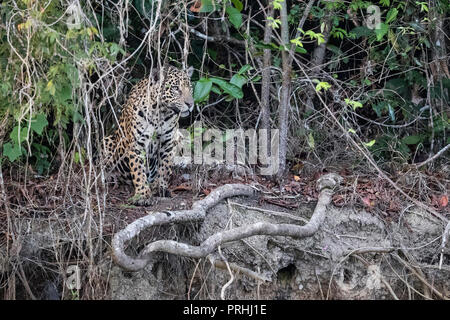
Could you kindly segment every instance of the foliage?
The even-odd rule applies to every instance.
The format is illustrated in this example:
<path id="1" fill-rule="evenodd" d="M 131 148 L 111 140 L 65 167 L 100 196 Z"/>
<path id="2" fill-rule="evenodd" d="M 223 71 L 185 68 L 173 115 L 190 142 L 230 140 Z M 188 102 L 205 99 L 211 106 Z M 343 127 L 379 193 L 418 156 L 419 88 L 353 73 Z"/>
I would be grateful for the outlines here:
<path id="1" fill-rule="evenodd" d="M 83 122 L 82 101 L 78 95 L 80 87 L 80 73 L 94 74 L 96 67 L 92 60 L 98 56 L 113 62 L 119 54 L 125 54 L 124 50 L 116 43 L 100 41 L 98 30 L 93 26 L 85 23 L 72 27 L 69 23 L 70 16 L 65 15 L 66 9 L 58 4 L 58 1 L 38 1 L 24 0 L 19 2 L 11 1 L 3 2 L 0 11 L 3 26 L 0 30 L 0 71 L 2 83 L 0 93 L 0 115 L 5 115 L 8 109 L 10 116 L 9 131 L 2 149 L 3 154 L 11 163 L 25 156 L 31 156 L 35 167 L 41 174 L 49 169 L 50 164 L 49 159 L 60 140 L 67 140 L 67 129 L 74 123 Z"/>
<path id="2" fill-rule="evenodd" d="M 70 9 L 65 2 L 42 0 L 7 0 L 0 5 L 0 117 L 8 116 L 1 149 L 3 163 L 24 163 L 28 160 L 41 175 L 52 169 L 56 150 L 73 148 L 73 128 L 86 124 L 87 101 L 103 90 L 102 95 L 108 97 L 110 89 L 103 89 L 98 80 L 114 76 L 114 65 L 133 70 L 131 83 L 144 77 L 149 66 L 158 57 L 179 65 L 184 54 L 183 48 L 185 39 L 189 40 L 187 61 L 198 70 L 194 77 L 194 99 L 200 109 L 217 101 L 216 108 L 224 110 L 235 101 L 243 109 L 245 101 L 259 101 L 261 58 L 265 49 L 271 50 L 273 70 L 280 70 L 282 52 L 292 49 L 279 43 L 280 22 L 279 11 L 284 0 L 273 0 L 261 3 L 274 6 L 275 16 L 266 18 L 259 2 L 198 0 L 190 7 L 180 2 L 166 0 L 158 10 L 157 2 L 146 0 L 131 0 L 127 16 L 112 4 L 81 1 L 81 19 L 79 24 L 70 24 Z M 293 91 L 306 101 L 307 91 L 297 84 L 305 76 L 301 71 L 313 57 L 318 46 L 326 46 L 325 62 L 320 72 L 310 73 L 315 90 L 339 113 L 339 121 L 351 121 L 346 124 L 352 134 L 358 134 L 379 161 L 399 160 L 413 161 L 418 152 L 428 153 L 448 143 L 450 80 L 445 72 L 438 73 L 432 68 L 433 52 L 446 45 L 436 42 L 434 31 L 440 19 L 449 13 L 448 1 L 433 2 L 393 0 L 338 0 L 315 3 L 307 17 L 306 23 L 297 29 L 306 7 L 306 2 L 287 2 L 290 42 L 294 48 L 295 62 L 292 67 Z M 374 5 L 380 9 L 380 24 L 374 29 L 367 24 L 368 8 Z M 182 33 L 190 28 L 220 40 L 210 41 L 191 33 L 189 39 Z M 274 35 L 269 43 L 264 42 L 264 26 L 267 19 Z M 311 149 L 317 150 L 321 143 L 310 134 L 304 140 Z M 274 72 L 272 82 L 273 92 L 278 92 L 281 75 Z M 73 151 L 74 163 L 81 163 L 85 157 L 81 149 Z M 106 114 L 105 105 L 116 107 L 116 101 L 106 99 L 98 116 Z M 151 28 L 158 29 L 162 37 L 144 38 Z M 365 135 L 359 126 L 368 126 L 377 129 L 364 131 L 377 133 Z M 83 87 L 86 81 L 92 81 L 95 90 Z M 299 117 L 310 115 L 300 107 Z M 278 102 L 272 99 L 272 110 L 276 111 Z M 258 122 L 257 115 L 250 120 L 254 126 Z M 318 102 L 315 111 L 321 111 L 322 107 Z"/>

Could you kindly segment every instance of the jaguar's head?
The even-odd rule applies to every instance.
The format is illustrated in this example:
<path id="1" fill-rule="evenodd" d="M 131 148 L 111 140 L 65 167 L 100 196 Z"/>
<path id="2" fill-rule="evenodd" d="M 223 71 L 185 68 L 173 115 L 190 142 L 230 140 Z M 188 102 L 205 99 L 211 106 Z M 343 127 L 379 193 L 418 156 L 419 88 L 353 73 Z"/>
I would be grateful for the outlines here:
<path id="1" fill-rule="evenodd" d="M 163 82 L 161 85 L 161 93 L 160 100 L 163 105 L 177 113 L 183 118 L 188 116 L 193 109 L 194 105 L 194 101 L 192 92 L 191 77 L 194 71 L 193 67 L 190 67 L 186 70 L 182 70 L 172 66 L 168 66 L 163 68 Z"/>

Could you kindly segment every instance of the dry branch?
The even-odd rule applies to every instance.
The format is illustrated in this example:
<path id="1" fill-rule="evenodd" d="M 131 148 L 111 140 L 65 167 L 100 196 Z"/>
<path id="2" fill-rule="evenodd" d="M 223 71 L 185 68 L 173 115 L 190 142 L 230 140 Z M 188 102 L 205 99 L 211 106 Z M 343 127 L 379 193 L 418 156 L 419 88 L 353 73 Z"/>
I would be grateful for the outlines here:
<path id="1" fill-rule="evenodd" d="M 262 72 L 261 95 L 261 128 L 266 129 L 270 129 L 270 103 L 271 69 L 270 71 L 271 63 L 271 49 L 263 49 L 263 68 Z M 271 22 L 269 18 L 273 18 L 274 10 L 273 6 L 269 5 L 266 21 L 264 35 L 264 43 L 269 43 L 271 39 L 272 35 L 272 31 Z M 269 143 L 268 144 L 268 150 L 270 150 Z"/>
<path id="2" fill-rule="evenodd" d="M 233 270 L 238 273 L 244 274 L 245 275 L 258 281 L 265 282 L 271 282 L 271 279 L 266 277 L 263 275 L 259 273 L 253 271 L 249 269 L 245 268 L 233 263 L 228 263 L 228 266 Z M 217 260 L 212 257 L 210 257 L 211 264 L 214 265 L 215 268 L 227 270 L 227 266 L 225 262 L 220 260 Z"/>
<path id="3" fill-rule="evenodd" d="M 285 174 L 288 136 L 290 102 L 291 84 L 291 78 L 292 64 L 289 57 L 289 51 L 283 50 L 281 54 L 282 56 L 282 76 L 281 97 L 279 102 L 278 113 L 279 141 L 279 168 L 277 177 L 280 181 Z M 285 1 L 281 3 L 280 15 L 281 23 L 281 45 L 288 48 L 290 42 L 289 37 L 289 29 L 287 9 L 287 3 Z"/>
<path id="4" fill-rule="evenodd" d="M 172 223 L 182 223 L 204 220 L 207 210 L 223 199 L 228 197 L 240 195 L 252 196 L 255 190 L 249 186 L 237 184 L 226 185 L 218 188 L 211 192 L 209 196 L 202 200 L 195 202 L 191 210 L 152 213 L 137 220 L 115 235 L 112 242 L 113 258 L 118 265 L 125 269 L 132 271 L 137 271 L 145 267 L 151 260 L 151 253 L 159 251 L 195 258 L 202 258 L 213 252 L 219 245 L 257 235 L 286 236 L 297 238 L 303 238 L 312 236 L 317 232 L 325 217 L 326 206 L 330 203 L 334 187 L 339 184 L 341 177 L 335 174 L 326 174 L 317 181 L 317 187 L 320 193 L 318 202 L 310 221 L 304 226 L 289 224 L 275 224 L 262 222 L 216 233 L 207 239 L 199 246 L 194 246 L 170 240 L 161 240 L 153 242 L 147 245 L 136 259 L 125 254 L 125 243 L 133 238 L 145 229 L 157 225 Z"/>
<path id="5" fill-rule="evenodd" d="M 443 233 L 442 237 L 441 252 L 440 256 L 439 269 L 443 268 L 442 267 L 443 258 L 445 246 L 446 246 L 448 239 L 450 235 L 450 221 L 449 221 L 446 226 Z"/>
<path id="6" fill-rule="evenodd" d="M 245 48 L 245 41 L 236 39 L 231 37 L 219 35 L 211 36 L 204 34 L 197 30 L 193 28 L 190 28 L 189 31 L 198 37 L 209 42 L 211 42 L 224 43 L 222 42 L 234 44 L 240 46 L 244 46 Z"/>
<path id="7" fill-rule="evenodd" d="M 415 165 L 416 168 L 419 168 L 433 161 L 437 158 L 443 154 L 448 150 L 450 149 L 450 144 L 447 144 L 446 146 L 433 156 L 422 162 Z"/>

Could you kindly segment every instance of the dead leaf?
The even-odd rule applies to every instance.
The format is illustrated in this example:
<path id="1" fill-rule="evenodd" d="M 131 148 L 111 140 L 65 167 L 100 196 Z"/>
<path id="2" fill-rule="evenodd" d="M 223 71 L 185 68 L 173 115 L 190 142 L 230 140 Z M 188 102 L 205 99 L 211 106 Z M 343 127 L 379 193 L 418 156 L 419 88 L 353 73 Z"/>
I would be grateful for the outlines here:
<path id="1" fill-rule="evenodd" d="M 345 196 L 341 194 L 340 194 L 333 196 L 333 204 L 336 206 L 340 207 L 345 205 Z"/>
<path id="2" fill-rule="evenodd" d="M 180 185 L 179 185 L 173 188 L 172 191 L 188 191 L 192 190 L 191 186 L 182 184 Z"/>
<path id="3" fill-rule="evenodd" d="M 363 203 L 366 207 L 373 208 L 375 206 L 375 202 L 372 200 L 370 196 L 366 196 L 361 198 Z"/>
<path id="4" fill-rule="evenodd" d="M 322 172 L 316 171 L 318 172 L 315 172 L 313 176 L 313 180 L 316 181 L 322 176 Z"/>
<path id="5" fill-rule="evenodd" d="M 401 209 L 400 205 L 396 202 L 392 200 L 389 203 L 389 207 L 388 211 L 393 212 L 399 212 Z"/>
<path id="6" fill-rule="evenodd" d="M 197 0 L 190 8 L 189 10 L 192 12 L 196 12 L 196 13 L 200 12 L 202 4 L 200 0 Z"/>
<path id="7" fill-rule="evenodd" d="M 294 177 L 293 177 L 296 182 L 300 181 L 302 179 L 298 176 L 294 175 Z"/>
<path id="8" fill-rule="evenodd" d="M 292 171 L 296 173 L 300 173 L 302 169 L 304 166 L 304 164 L 300 162 L 298 163 L 292 167 Z"/>
<path id="9" fill-rule="evenodd" d="M 447 206 L 448 204 L 448 197 L 445 195 L 441 196 L 441 197 L 439 201 L 439 205 L 443 208 Z"/>
<path id="10" fill-rule="evenodd" d="M 297 206 L 301 205 L 297 202 L 293 202 L 280 199 L 273 199 L 263 198 L 262 200 L 268 203 L 283 207 L 290 209 L 294 209 L 299 207 Z"/>

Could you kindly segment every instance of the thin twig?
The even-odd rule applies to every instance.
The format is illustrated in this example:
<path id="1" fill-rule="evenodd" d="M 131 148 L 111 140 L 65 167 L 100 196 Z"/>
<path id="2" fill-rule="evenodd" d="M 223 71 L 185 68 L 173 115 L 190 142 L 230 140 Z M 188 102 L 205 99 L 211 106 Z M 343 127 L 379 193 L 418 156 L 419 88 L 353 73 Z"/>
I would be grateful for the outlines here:
<path id="1" fill-rule="evenodd" d="M 446 146 L 434 155 L 426 160 L 418 164 L 415 164 L 415 167 L 418 168 L 419 168 L 433 161 L 437 158 L 441 156 L 443 154 L 449 149 L 450 149 L 450 144 L 447 144 Z"/>
<path id="2" fill-rule="evenodd" d="M 221 289 L 221 299 L 224 300 L 225 300 L 225 292 L 228 287 L 232 284 L 235 278 L 232 272 L 229 264 L 225 257 L 222 253 L 221 248 L 222 247 L 218 246 L 218 252 L 222 259 L 223 259 L 227 269 L 230 275 L 230 279 Z"/>
<path id="3" fill-rule="evenodd" d="M 216 268 L 229 270 L 227 269 L 229 268 L 233 270 L 237 272 L 235 273 L 241 273 L 251 278 L 255 279 L 259 282 L 270 282 L 271 280 L 263 275 L 247 268 L 245 268 L 233 263 L 226 262 L 219 260 L 213 259 L 212 263 Z"/>
<path id="4" fill-rule="evenodd" d="M 443 260 L 444 249 L 447 243 L 448 239 L 448 238 L 450 235 L 450 220 L 447 224 L 442 236 L 441 252 L 440 257 L 439 268 L 441 271 Z"/>
<path id="5" fill-rule="evenodd" d="M 423 276 L 419 274 L 419 272 L 408 263 L 401 258 L 396 254 L 392 254 L 393 257 L 400 262 L 416 276 L 424 285 L 430 289 L 438 296 L 442 299 L 445 300 L 449 300 L 449 298 L 445 296 L 431 285 Z"/>

